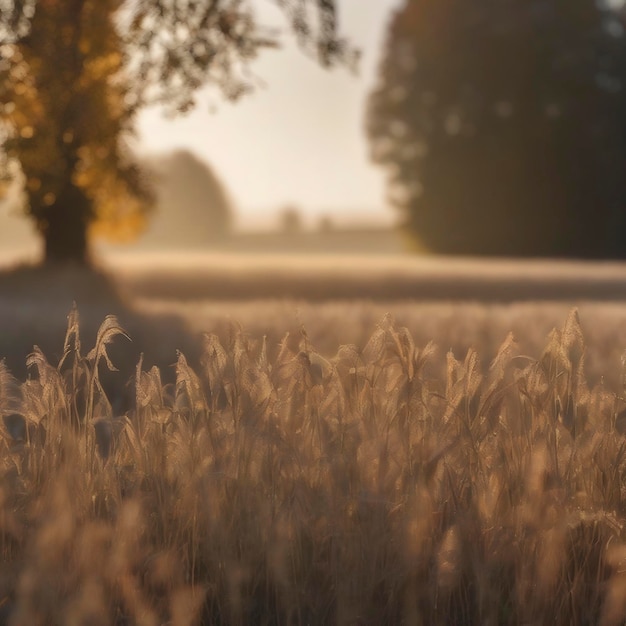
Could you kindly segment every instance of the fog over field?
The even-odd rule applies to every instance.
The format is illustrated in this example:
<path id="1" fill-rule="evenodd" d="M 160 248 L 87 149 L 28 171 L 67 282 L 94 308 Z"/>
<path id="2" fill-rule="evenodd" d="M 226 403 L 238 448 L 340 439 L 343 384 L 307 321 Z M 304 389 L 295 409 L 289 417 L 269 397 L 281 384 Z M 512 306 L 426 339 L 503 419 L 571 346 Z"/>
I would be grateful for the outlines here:
<path id="1" fill-rule="evenodd" d="M 141 350 L 166 370 L 174 362 L 177 348 L 185 351 L 193 361 L 201 332 L 215 332 L 227 338 L 234 324 L 240 324 L 252 338 L 267 337 L 269 350 L 275 350 L 287 332 L 305 330 L 314 348 L 330 358 L 342 344 L 355 344 L 362 348 L 384 315 L 391 314 L 398 324 L 408 328 L 419 346 L 435 340 L 443 357 L 450 348 L 460 358 L 471 347 L 477 349 L 486 368 L 509 331 L 513 331 L 523 353 L 539 358 L 551 330 L 562 325 L 572 307 L 577 307 L 587 343 L 587 367 L 591 378 L 621 384 L 621 356 L 626 347 L 626 264 L 553 261 L 474 260 L 393 255 L 367 256 L 183 254 L 110 255 L 100 260 L 105 276 L 113 280 L 114 287 L 72 270 L 57 275 L 35 270 L 12 279 L 8 273 L 0 286 L 0 318 L 7 332 L 0 341 L 0 350 L 16 368 L 36 343 L 52 352 L 51 359 L 58 358 L 65 330 L 66 316 L 76 300 L 87 337 L 91 336 L 106 314 L 117 313 L 134 341 L 125 353 L 126 371 L 131 371 Z"/>
<path id="2" fill-rule="evenodd" d="M 513 331 L 524 352 L 538 358 L 552 329 L 561 326 L 571 308 L 577 306 L 588 344 L 588 364 L 590 375 L 618 380 L 622 353 L 626 348 L 626 263 L 589 263 L 566 261 L 479 260 L 392 255 L 377 257 L 336 256 L 332 257 L 291 256 L 165 255 L 161 257 L 110 258 L 110 266 L 142 312 L 180 315 L 193 331 L 226 331 L 230 322 L 238 322 L 253 336 L 265 335 L 276 344 L 286 332 L 303 326 L 316 349 L 332 356 L 340 345 L 353 343 L 362 348 L 380 320 L 387 312 L 409 329 L 419 346 L 435 340 L 443 353 L 451 348 L 459 358 L 472 346 L 487 361 L 493 358 L 509 331 Z"/>
<path id="3" fill-rule="evenodd" d="M 495 301 L 591 299 L 619 300 L 626 297 L 626 263 L 526 260 L 423 256 L 405 254 L 373 255 L 238 254 L 186 253 L 157 254 L 110 255 L 105 260 L 114 272 L 136 295 L 187 300 L 208 298 L 297 297 L 316 300 L 341 299 L 353 297 L 381 300 L 446 300 Z"/>

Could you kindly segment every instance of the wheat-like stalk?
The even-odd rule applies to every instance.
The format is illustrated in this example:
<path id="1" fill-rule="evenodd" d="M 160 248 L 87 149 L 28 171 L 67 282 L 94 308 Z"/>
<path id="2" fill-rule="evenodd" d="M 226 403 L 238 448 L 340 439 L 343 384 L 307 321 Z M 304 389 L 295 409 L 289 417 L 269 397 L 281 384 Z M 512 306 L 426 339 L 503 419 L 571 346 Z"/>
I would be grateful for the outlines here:
<path id="1" fill-rule="evenodd" d="M 124 333 L 113 316 L 105 319 L 92 350 L 82 356 L 76 309 L 69 316 L 63 356 L 56 367 L 36 347 L 27 361 L 32 376 L 20 384 L 0 361 L 0 450 L 0 620 L 8 624 L 403 624 L 622 624 L 626 616 L 626 537 L 624 533 L 626 457 L 622 390 L 587 384 L 583 332 L 575 310 L 536 357 L 520 354 L 514 336 L 508 336 L 489 367 L 473 349 L 462 355 L 416 345 L 410 332 L 385 316 L 364 346 L 342 345 L 333 358 L 317 353 L 305 331 L 291 331 L 278 346 L 249 336 L 234 324 L 225 344 L 215 335 L 203 335 L 204 353 L 197 368 L 179 352 L 174 386 L 164 385 L 157 367 L 144 371 L 141 358 L 134 375 L 135 405 L 124 415 L 116 415 L 100 381 L 103 368 L 114 369 L 106 347 Z"/>

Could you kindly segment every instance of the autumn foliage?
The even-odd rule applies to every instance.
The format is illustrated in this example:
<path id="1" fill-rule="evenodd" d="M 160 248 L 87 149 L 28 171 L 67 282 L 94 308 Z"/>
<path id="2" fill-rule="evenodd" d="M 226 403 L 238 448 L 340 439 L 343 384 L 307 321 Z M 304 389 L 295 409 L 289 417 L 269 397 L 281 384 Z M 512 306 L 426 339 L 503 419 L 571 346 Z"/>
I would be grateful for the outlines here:
<path id="1" fill-rule="evenodd" d="M 144 228 L 152 200 L 149 182 L 142 177 L 129 148 L 137 112 L 148 105 L 165 106 L 170 113 L 184 113 L 195 106 L 197 90 L 208 85 L 227 98 L 236 99 L 253 89 L 248 66 L 263 48 L 277 45 L 277 33 L 258 24 L 249 3 L 233 0 L 200 3 L 189 0 L 174 3 L 157 0 L 126 1 L 116 0 L 14 0 L 0 4 L 0 178 L 22 180 L 25 199 L 24 208 L 43 238 L 45 260 L 89 261 L 89 239 L 92 234 L 129 238 Z M 287 20 L 302 44 L 324 65 L 350 61 L 355 54 L 337 33 L 334 0 L 289 1 L 280 3 Z"/>

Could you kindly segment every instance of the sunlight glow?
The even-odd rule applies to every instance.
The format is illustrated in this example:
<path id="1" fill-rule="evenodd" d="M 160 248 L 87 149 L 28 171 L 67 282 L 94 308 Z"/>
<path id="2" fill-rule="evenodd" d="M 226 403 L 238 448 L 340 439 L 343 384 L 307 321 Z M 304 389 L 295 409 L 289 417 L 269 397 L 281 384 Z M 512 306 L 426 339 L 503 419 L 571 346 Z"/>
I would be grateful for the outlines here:
<path id="1" fill-rule="evenodd" d="M 356 221 L 362 216 L 369 222 L 392 223 L 397 215 L 386 205 L 384 172 L 369 162 L 368 146 L 363 127 L 364 105 L 374 80 L 385 29 L 392 9 L 399 4 L 399 0 L 383 0 L 365 3 L 361 0 L 346 0 L 340 4 L 340 28 L 363 51 L 359 73 L 356 77 L 340 67 L 330 72 L 322 69 L 298 50 L 293 40 L 285 36 L 283 49 L 265 52 L 250 69 L 262 83 L 256 93 L 235 104 L 215 102 L 208 93 L 204 93 L 196 110 L 185 118 L 166 120 L 159 110 L 144 111 L 140 119 L 140 148 L 145 151 L 165 151 L 180 147 L 191 149 L 211 164 L 227 186 L 234 200 L 238 215 L 244 226 L 253 227 L 273 218 L 285 205 L 295 205 L 314 224 L 321 215 L 332 215 L 336 221 Z M 258 0 L 257 12 L 263 23 L 280 24 L 276 7 L 264 0 Z M 210 104 L 216 104 L 216 113 L 209 112 Z"/>

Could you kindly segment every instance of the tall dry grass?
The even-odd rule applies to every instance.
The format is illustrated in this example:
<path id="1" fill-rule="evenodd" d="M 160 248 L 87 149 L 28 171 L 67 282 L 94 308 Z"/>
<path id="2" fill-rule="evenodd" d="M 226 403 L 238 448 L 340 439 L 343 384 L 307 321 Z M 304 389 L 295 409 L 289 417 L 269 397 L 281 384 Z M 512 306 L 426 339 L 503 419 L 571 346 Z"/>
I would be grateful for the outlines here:
<path id="1" fill-rule="evenodd" d="M 21 383 L 0 366 L 0 409 L 3 427 L 0 442 L 0 617 L 10 625 L 87 624 L 546 624 L 622 624 L 626 616 L 626 545 L 625 538 L 626 406 L 619 388 L 589 387 L 585 371 L 585 345 L 575 310 L 560 330 L 554 330 L 542 355 L 522 356 L 510 335 L 486 372 L 472 349 L 462 358 L 439 353 L 434 345 L 416 346 L 410 333 L 386 316 L 362 348 L 346 344 L 329 360 L 316 352 L 304 330 L 288 333 L 277 348 L 233 325 L 227 341 L 205 334 L 201 367 L 194 371 L 179 352 L 174 385 L 163 385 L 158 368 L 144 369 L 140 360 L 130 386 L 135 408 L 118 416 L 99 379 L 113 366 L 108 351 L 112 343 L 126 340 L 115 317 L 105 319 L 92 350 L 82 350 L 77 312 L 71 312 L 61 362 L 52 365 L 38 348 L 27 358 L 31 376 Z"/>

